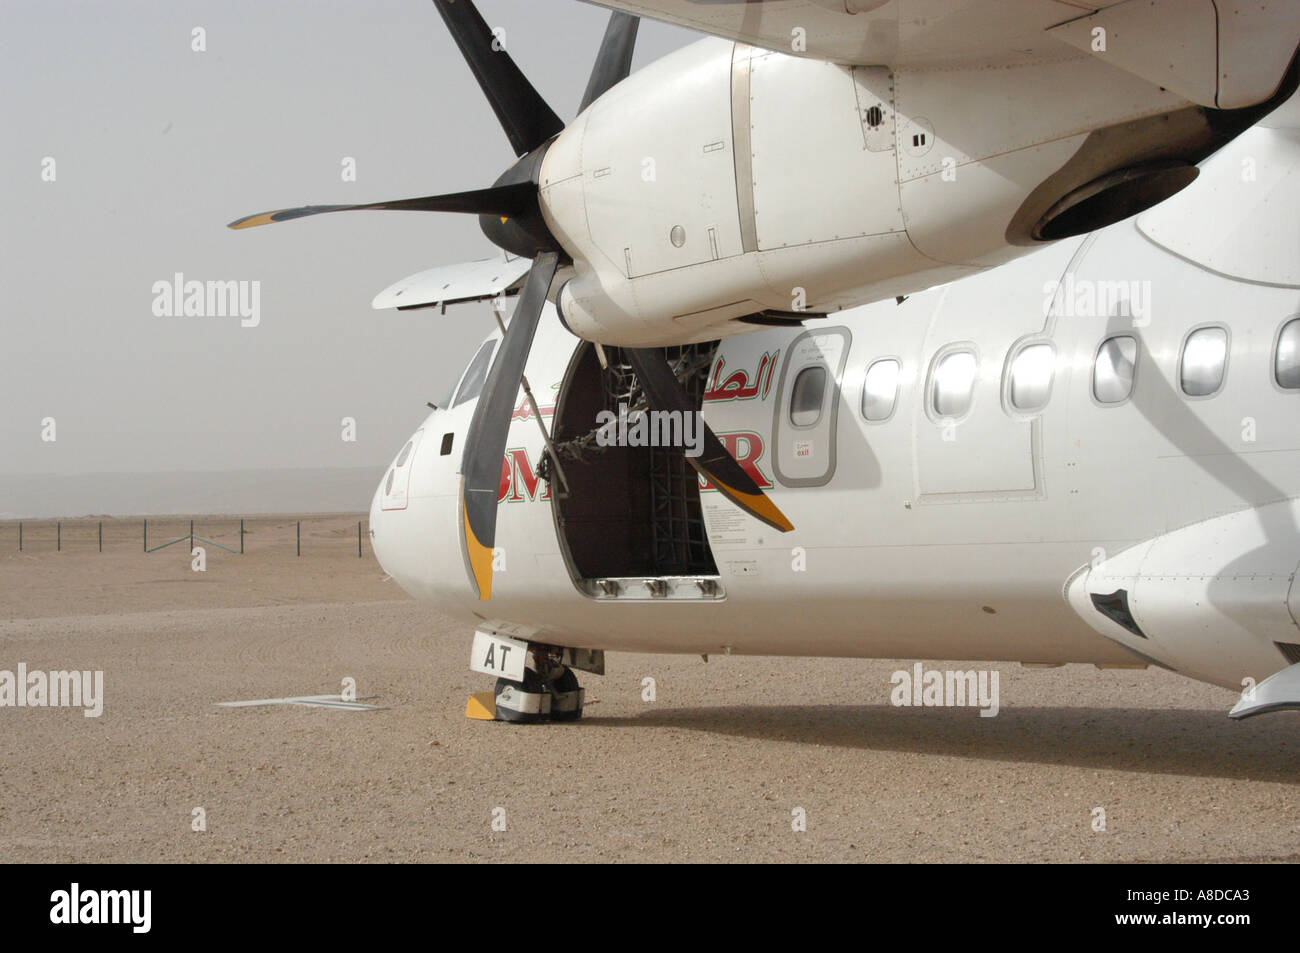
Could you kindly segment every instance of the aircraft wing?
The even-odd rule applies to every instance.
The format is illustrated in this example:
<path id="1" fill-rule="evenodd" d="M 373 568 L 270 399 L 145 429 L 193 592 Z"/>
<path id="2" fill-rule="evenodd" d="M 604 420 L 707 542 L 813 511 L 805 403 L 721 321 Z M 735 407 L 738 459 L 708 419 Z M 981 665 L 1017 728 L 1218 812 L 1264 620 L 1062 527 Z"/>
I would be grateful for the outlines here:
<path id="1" fill-rule="evenodd" d="M 1094 55 L 1199 105 L 1226 109 L 1251 105 L 1267 99 L 1277 88 L 1300 43 L 1300 20 L 1293 0 L 587 0 L 596 4 L 780 52 L 847 64 L 905 69 L 984 66 L 995 68 L 1035 60 Z"/>
<path id="2" fill-rule="evenodd" d="M 433 268 L 402 279 L 376 295 L 372 302 L 372 309 L 379 310 L 393 308 L 402 310 L 492 299 L 499 294 L 510 296 L 518 294 L 532 261 L 525 258 L 507 257 Z"/>

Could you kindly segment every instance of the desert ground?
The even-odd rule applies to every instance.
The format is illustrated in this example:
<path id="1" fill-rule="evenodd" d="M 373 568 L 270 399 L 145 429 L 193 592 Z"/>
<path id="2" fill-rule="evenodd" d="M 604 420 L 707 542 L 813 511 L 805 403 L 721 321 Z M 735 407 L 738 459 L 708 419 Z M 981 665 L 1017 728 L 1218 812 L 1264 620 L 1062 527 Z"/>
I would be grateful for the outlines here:
<path id="1" fill-rule="evenodd" d="M 69 708 L 0 708 L 0 860 L 7 862 L 672 861 L 1244 861 L 1294 861 L 1300 858 L 1300 720 L 1290 713 L 1230 722 L 1233 693 L 1159 671 L 1101 671 L 1082 665 L 1046 670 L 1001 665 L 1001 714 L 981 719 L 975 709 L 897 708 L 889 704 L 890 674 L 912 661 L 851 661 L 609 654 L 605 677 L 586 675 L 587 713 L 577 724 L 518 726 L 465 719 L 466 695 L 492 686 L 467 668 L 470 632 L 388 582 L 368 549 L 356 556 L 356 516 L 303 518 L 301 557 L 295 555 L 295 515 L 249 521 L 243 557 L 208 545 L 206 571 L 194 572 L 187 542 L 145 555 L 140 520 L 105 520 L 104 552 L 97 551 L 97 519 L 64 522 L 59 552 L 53 523 L 27 524 L 20 553 L 15 523 L 0 523 L 0 670 L 103 670 L 105 702 L 98 719 Z M 216 702 L 339 692 L 345 677 L 377 711 L 280 705 L 227 709 Z M 238 521 L 204 517 L 194 531 L 238 549 Z M 189 533 L 187 520 L 150 520 L 150 545 Z M 655 679 L 656 699 L 642 699 L 646 677 Z M 1097 807 L 1105 811 L 1105 831 L 1093 830 Z M 207 830 L 191 829 L 199 807 Z"/>

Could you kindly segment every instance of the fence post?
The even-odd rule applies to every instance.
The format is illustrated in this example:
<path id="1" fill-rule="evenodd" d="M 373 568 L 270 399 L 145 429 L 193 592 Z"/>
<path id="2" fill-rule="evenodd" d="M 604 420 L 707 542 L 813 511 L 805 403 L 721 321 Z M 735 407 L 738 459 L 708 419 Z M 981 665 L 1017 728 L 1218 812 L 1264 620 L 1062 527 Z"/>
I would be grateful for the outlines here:
<path id="1" fill-rule="evenodd" d="M 61 551 L 61 520 L 56 523 L 57 532 L 56 539 L 56 551 Z"/>
<path id="2" fill-rule="evenodd" d="M 147 540 L 147 518 L 143 520 L 143 539 L 142 546 L 143 552 L 148 553 Z"/>
<path id="3" fill-rule="evenodd" d="M 362 558 L 362 525 L 361 521 L 358 521 L 358 534 L 357 538 L 358 546 L 358 558 Z"/>
<path id="4" fill-rule="evenodd" d="M 297 523 L 297 556 L 301 557 L 301 522 L 300 519 Z"/>
<path id="5" fill-rule="evenodd" d="M 245 519 L 241 518 L 240 523 L 240 555 L 244 554 L 244 520 Z"/>
<path id="6" fill-rule="evenodd" d="M 98 525 L 98 551 L 102 554 L 102 531 L 103 525 L 101 520 Z"/>

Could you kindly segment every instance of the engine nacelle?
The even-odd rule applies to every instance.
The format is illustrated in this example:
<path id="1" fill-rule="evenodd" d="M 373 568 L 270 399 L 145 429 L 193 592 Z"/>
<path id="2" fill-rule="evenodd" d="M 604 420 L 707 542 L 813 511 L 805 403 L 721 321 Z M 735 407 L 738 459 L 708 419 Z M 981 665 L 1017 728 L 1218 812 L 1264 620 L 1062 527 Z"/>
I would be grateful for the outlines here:
<path id="1" fill-rule="evenodd" d="M 813 316 L 922 289 L 1011 259 L 1048 240 L 1101 227 L 1172 194 L 1196 176 L 1193 164 L 1224 141 L 1222 115 L 1211 136 L 1204 110 L 1089 55 L 1064 49 L 1061 59 L 1006 67 L 891 71 L 882 67 L 846 67 L 708 38 L 638 71 L 594 103 L 554 141 L 544 159 L 539 181 L 546 224 L 574 259 L 574 274 L 557 299 L 566 325 L 581 337 L 610 344 L 644 346 L 704 340 L 742 332 L 758 322 Z"/>

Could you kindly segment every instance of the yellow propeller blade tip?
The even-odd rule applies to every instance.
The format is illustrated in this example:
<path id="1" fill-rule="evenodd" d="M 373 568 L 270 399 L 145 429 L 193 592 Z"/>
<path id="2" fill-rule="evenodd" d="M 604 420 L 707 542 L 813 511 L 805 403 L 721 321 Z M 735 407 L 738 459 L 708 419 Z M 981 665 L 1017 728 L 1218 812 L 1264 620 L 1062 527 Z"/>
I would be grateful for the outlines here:
<path id="1" fill-rule="evenodd" d="M 714 478 L 715 485 L 740 506 L 756 517 L 782 532 L 790 532 L 795 528 L 790 521 L 768 496 L 762 492 L 751 494 L 740 491 Z"/>
<path id="2" fill-rule="evenodd" d="M 472 529 L 467 514 L 464 518 L 465 543 L 470 565 L 479 594 L 480 601 L 490 600 L 493 574 L 493 552 L 491 548 L 483 545 L 477 538 Z"/>
<path id="3" fill-rule="evenodd" d="M 234 229 L 240 229 L 272 223 L 274 212 L 267 212 L 237 220 L 229 224 L 227 228 Z"/>

